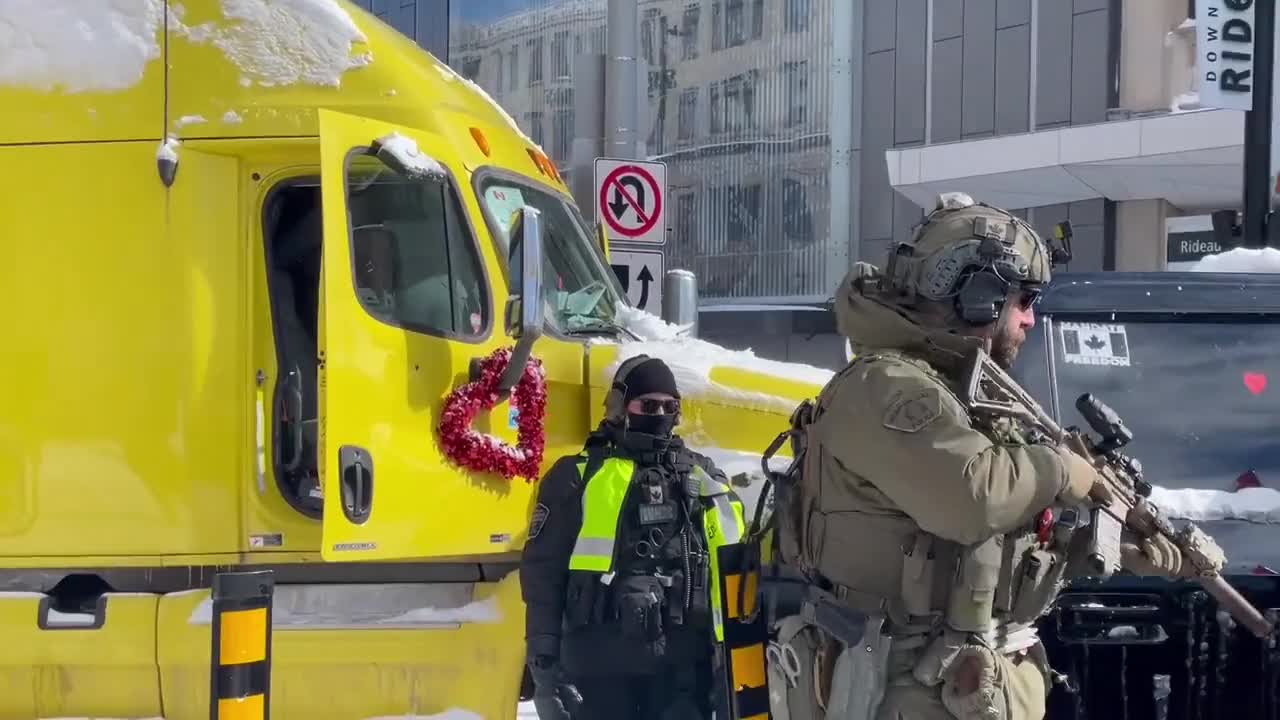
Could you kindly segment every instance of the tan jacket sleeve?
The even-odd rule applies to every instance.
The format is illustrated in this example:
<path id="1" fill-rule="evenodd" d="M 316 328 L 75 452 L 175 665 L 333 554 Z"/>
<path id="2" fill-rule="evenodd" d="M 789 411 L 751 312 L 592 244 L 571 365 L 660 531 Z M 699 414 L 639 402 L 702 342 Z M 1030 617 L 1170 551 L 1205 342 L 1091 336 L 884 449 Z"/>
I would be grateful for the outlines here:
<path id="1" fill-rule="evenodd" d="M 918 369 L 892 360 L 869 363 L 859 375 L 843 382 L 826 413 L 821 442 L 825 450 L 840 466 L 878 490 L 929 533 L 966 545 L 1015 529 L 1054 502 L 1061 493 L 1092 484 L 1093 470 L 1087 463 L 1051 447 L 996 444 L 973 428 L 957 398 L 944 386 Z M 1085 482 L 1068 482 L 1073 473 Z"/>

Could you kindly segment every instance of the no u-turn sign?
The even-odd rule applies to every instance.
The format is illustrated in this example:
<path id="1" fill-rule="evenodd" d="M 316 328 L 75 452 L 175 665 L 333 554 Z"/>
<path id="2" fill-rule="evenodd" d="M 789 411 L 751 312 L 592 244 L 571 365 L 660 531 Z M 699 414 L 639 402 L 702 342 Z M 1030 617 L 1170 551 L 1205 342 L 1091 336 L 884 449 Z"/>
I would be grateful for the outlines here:
<path id="1" fill-rule="evenodd" d="M 603 221 L 610 241 L 648 245 L 663 245 L 666 239 L 666 167 L 664 163 L 611 158 L 597 158 L 595 162 L 596 209 L 597 217 Z"/>

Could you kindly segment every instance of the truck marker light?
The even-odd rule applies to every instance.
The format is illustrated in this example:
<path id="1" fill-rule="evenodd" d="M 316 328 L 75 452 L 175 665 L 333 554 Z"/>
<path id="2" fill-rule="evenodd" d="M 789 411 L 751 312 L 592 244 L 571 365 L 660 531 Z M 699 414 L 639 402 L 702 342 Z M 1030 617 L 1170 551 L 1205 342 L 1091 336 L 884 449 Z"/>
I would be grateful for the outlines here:
<path id="1" fill-rule="evenodd" d="M 471 135 L 476 143 L 478 147 L 485 156 L 489 157 L 491 153 L 489 142 L 481 130 L 475 127 L 471 127 L 469 130 Z"/>

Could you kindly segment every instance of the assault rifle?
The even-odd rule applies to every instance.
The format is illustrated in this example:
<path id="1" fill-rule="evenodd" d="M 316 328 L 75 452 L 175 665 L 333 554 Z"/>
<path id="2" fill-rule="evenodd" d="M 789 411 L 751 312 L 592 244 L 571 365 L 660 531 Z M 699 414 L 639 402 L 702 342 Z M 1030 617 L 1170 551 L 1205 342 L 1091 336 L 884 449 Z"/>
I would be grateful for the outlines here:
<path id="1" fill-rule="evenodd" d="M 1276 630 L 1265 617 L 1220 576 L 1227 558 L 1215 541 L 1191 522 L 1177 531 L 1149 499 L 1152 487 L 1144 478 L 1139 460 L 1121 454 L 1118 450 L 1134 438 L 1114 411 L 1089 393 L 1079 396 L 1075 406 L 1101 440 L 1095 440 L 1076 427 L 1061 428 L 1033 398 L 981 349 L 977 349 L 966 371 L 961 398 L 973 415 L 990 420 L 1003 417 L 1024 421 L 1042 440 L 1075 452 L 1096 467 L 1101 480 L 1091 492 L 1089 512 L 1089 564 L 1096 575 L 1105 578 L 1120 567 L 1121 530 L 1126 527 L 1144 539 L 1160 534 L 1173 542 L 1196 571 L 1198 582 L 1239 622 L 1262 639 Z"/>

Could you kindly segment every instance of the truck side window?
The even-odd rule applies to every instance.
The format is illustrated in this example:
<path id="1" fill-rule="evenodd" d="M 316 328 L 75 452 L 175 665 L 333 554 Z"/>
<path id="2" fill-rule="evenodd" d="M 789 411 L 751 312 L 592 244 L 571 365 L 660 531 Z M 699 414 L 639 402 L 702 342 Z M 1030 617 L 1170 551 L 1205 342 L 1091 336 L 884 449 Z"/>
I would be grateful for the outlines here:
<path id="1" fill-rule="evenodd" d="M 349 163 L 347 173 L 348 206 L 351 225 L 352 258 L 356 292 L 364 309 L 383 322 L 426 334 L 465 337 L 483 336 L 489 326 L 489 305 L 482 268 L 474 240 L 465 221 L 458 196 L 448 180 L 417 180 L 401 176 L 374 157 L 354 154 Z"/>

